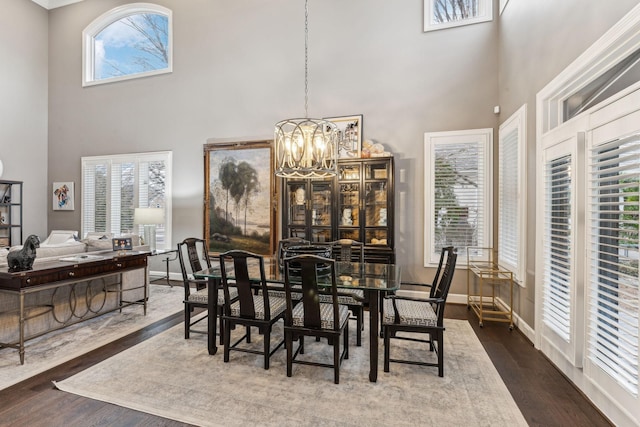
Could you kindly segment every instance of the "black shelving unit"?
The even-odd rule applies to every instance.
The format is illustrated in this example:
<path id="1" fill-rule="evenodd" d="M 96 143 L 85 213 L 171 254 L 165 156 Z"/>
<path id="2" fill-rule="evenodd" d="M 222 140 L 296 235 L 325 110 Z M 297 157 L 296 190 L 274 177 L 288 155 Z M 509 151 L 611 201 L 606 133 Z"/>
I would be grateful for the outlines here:
<path id="1" fill-rule="evenodd" d="M 0 180 L 0 247 L 5 247 L 23 244 L 23 228 L 22 230 L 23 218 L 22 206 L 23 200 L 23 181 L 18 181 Z"/>

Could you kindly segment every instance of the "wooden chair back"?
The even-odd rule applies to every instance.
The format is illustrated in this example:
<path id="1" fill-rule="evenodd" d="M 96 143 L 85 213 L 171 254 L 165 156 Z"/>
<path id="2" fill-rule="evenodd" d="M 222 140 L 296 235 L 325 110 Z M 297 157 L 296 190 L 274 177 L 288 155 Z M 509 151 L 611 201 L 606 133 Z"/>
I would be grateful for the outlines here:
<path id="1" fill-rule="evenodd" d="M 311 329 L 322 329 L 321 314 L 320 294 L 327 294 L 332 295 L 331 301 L 334 321 L 334 330 L 340 330 L 338 296 L 336 283 L 335 260 L 314 255 L 300 255 L 284 259 L 285 289 L 287 305 L 285 321 L 286 326 L 292 326 L 292 313 L 293 307 L 296 302 L 292 297 L 292 292 L 300 292 L 299 288 L 293 291 L 293 285 L 301 286 L 303 297 L 299 304 L 303 304 L 304 312 L 304 327 Z"/>
<path id="2" fill-rule="evenodd" d="M 260 255 L 241 250 L 230 250 L 219 255 L 223 290 L 225 298 L 225 315 L 229 316 L 231 312 L 230 308 L 231 304 L 231 299 L 229 291 L 230 286 L 236 287 L 238 294 L 238 301 L 240 305 L 240 318 L 255 319 L 256 315 L 254 300 L 254 289 L 257 285 L 262 291 L 261 296 L 263 299 L 265 318 L 264 320 L 270 320 L 270 308 L 264 263 L 264 258 Z M 252 272 L 255 269 L 259 270 L 259 283 L 251 279 L 250 268 Z"/>
<path id="3" fill-rule="evenodd" d="M 285 252 L 288 247 L 293 246 L 299 246 L 310 245 L 311 242 L 305 239 L 298 237 L 291 237 L 289 238 L 281 239 L 278 243 L 278 249 L 276 253 L 276 258 L 278 265 L 281 270 L 283 269 L 283 260 L 285 256 Z"/>
<path id="4" fill-rule="evenodd" d="M 338 261 L 360 262 L 364 262 L 364 243 L 350 239 L 340 239 L 330 243 L 332 251 L 332 258 Z"/>

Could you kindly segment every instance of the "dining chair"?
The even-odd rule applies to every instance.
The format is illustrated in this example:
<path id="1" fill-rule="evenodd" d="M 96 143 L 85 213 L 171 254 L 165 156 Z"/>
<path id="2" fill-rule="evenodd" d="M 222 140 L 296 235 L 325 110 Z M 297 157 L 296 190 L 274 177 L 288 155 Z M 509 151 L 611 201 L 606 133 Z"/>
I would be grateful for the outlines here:
<path id="1" fill-rule="evenodd" d="M 278 248 L 276 254 L 276 262 L 281 272 L 284 268 L 283 261 L 287 254 L 287 248 L 301 246 L 311 246 L 311 241 L 298 237 L 282 238 L 278 243 Z M 284 285 L 272 284 L 269 289 L 269 293 L 274 296 L 285 298 Z M 301 299 L 301 294 L 298 292 L 293 295 L 299 300 Z M 260 294 L 260 289 L 255 289 L 256 294 Z"/>
<path id="2" fill-rule="evenodd" d="M 349 358 L 348 335 L 349 311 L 347 306 L 338 303 L 338 296 L 336 279 L 335 260 L 314 255 L 300 255 L 284 259 L 286 303 L 286 312 L 284 329 L 287 355 L 287 376 L 292 377 L 292 363 L 334 368 L 334 383 L 339 384 L 339 372 L 342 361 Z M 333 364 L 298 359 L 299 354 L 304 354 L 304 336 L 327 338 L 329 343 L 333 348 Z M 298 304 L 292 296 L 294 292 L 294 285 L 301 285 L 303 297 Z M 328 295 L 328 302 L 324 302 L 317 296 Z M 294 353 L 293 341 L 299 341 L 298 347 Z M 340 338 L 341 334 L 343 338 L 343 350 L 340 349 Z"/>
<path id="3" fill-rule="evenodd" d="M 346 305 L 352 313 L 357 325 L 356 334 L 356 345 L 361 347 L 362 341 L 362 331 L 364 327 L 364 320 L 363 322 L 365 298 L 364 291 L 360 289 L 341 289 L 338 295 L 338 303 Z M 342 262 L 364 262 L 364 243 L 350 239 L 340 239 L 329 243 L 331 250 L 331 255 L 334 260 Z M 325 300 L 322 302 L 327 302 L 328 295 L 320 297 Z"/>
<path id="4" fill-rule="evenodd" d="M 438 366 L 438 376 L 443 377 L 444 371 L 444 361 L 443 334 L 445 329 L 443 323 L 445 305 L 454 273 L 457 259 L 457 253 L 453 247 L 448 247 L 443 249 L 442 253 L 446 259 L 444 267 L 437 282 L 426 286 L 431 287 L 429 298 L 423 298 L 394 295 L 389 295 L 384 298 L 384 309 L 382 319 L 382 324 L 384 339 L 384 371 L 389 372 L 390 362 L 403 363 L 426 366 Z M 436 352 L 437 358 L 437 363 L 427 362 L 420 360 L 411 360 L 391 359 L 390 354 L 391 339 L 401 339 L 416 342 L 428 343 L 430 352 Z M 423 339 L 397 334 L 400 332 L 422 333 L 427 335 L 427 339 Z"/>
<path id="5" fill-rule="evenodd" d="M 441 273 L 443 265 L 448 253 L 453 247 L 442 247 L 437 268 L 431 283 L 425 284 L 426 283 L 408 282 L 402 282 L 402 285 L 407 285 L 421 287 L 425 287 L 430 288 L 429 298 L 434 298 Z M 385 305 L 380 303 L 381 314 L 381 318 L 384 318 L 384 313 Z M 381 326 L 380 333 L 380 337 L 384 339 L 384 335 L 382 325 Z M 391 293 L 395 295 L 395 292 Z"/>
<path id="6" fill-rule="evenodd" d="M 273 325 L 284 317 L 286 305 L 285 298 L 271 295 L 268 291 L 263 257 L 253 253 L 241 250 L 230 250 L 219 255 L 224 299 L 224 308 L 222 319 L 224 326 L 224 361 L 228 363 L 231 350 L 255 354 L 262 354 L 264 358 L 264 369 L 269 369 L 270 356 L 284 344 L 284 338 L 272 351 L 270 342 Z M 263 350 L 259 350 L 246 346 L 238 346 L 244 342 L 251 344 L 251 327 L 256 327 L 264 337 Z M 245 326 L 245 334 L 231 345 L 231 330 L 238 326 Z M 250 279 L 249 267 L 259 269 L 260 281 L 256 283 Z M 259 295 L 252 291 L 255 285 L 260 289 Z M 234 300 L 233 295 L 234 288 L 237 292 L 238 298 Z"/>
<path id="7" fill-rule="evenodd" d="M 276 253 L 276 258 L 278 265 L 281 270 L 283 269 L 283 260 L 285 256 L 286 249 L 291 246 L 306 246 L 311 244 L 310 241 L 303 238 L 297 237 L 290 237 L 282 239 L 278 242 L 278 249 Z"/>
<path id="8" fill-rule="evenodd" d="M 195 321 L 190 320 L 195 308 L 202 308 L 206 309 L 208 306 L 208 281 L 205 279 L 196 279 L 192 277 L 192 273 L 211 267 L 211 261 L 208 252 L 205 240 L 191 237 L 185 239 L 181 242 L 177 244 L 178 254 L 183 281 L 185 295 L 184 299 L 185 331 L 185 339 L 190 339 L 190 333 L 209 333 L 201 330 L 192 329 L 194 325 L 207 318 L 209 314 Z M 218 296 L 217 312 L 216 315 L 221 316 L 225 300 L 221 292 Z M 222 324 L 220 322 L 219 334 L 220 332 L 220 342 L 223 343 L 223 336 L 224 332 Z M 237 291 L 233 290 L 231 292 L 232 298 L 237 298 Z"/>

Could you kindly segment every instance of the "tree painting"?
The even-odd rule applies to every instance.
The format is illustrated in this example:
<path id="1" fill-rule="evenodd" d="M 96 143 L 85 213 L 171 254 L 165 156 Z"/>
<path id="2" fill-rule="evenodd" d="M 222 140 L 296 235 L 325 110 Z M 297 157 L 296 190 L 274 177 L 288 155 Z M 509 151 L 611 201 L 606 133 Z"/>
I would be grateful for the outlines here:
<path id="1" fill-rule="evenodd" d="M 270 141 L 259 141 L 237 144 L 205 144 L 205 155 L 207 172 L 206 189 L 206 212 L 205 235 L 211 252 L 221 252 L 232 249 L 241 249 L 260 254 L 272 254 L 275 241 L 273 199 L 273 178 Z"/>

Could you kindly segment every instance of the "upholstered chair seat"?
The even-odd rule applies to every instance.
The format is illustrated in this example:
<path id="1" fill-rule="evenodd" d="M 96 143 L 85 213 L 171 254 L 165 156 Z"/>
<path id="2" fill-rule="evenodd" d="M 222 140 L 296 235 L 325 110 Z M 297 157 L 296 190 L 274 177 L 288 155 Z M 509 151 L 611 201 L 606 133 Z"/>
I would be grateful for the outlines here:
<path id="1" fill-rule="evenodd" d="M 286 301 L 284 297 L 277 297 L 269 294 L 269 301 L 271 316 L 276 317 L 281 315 L 284 311 L 286 307 Z M 255 319 L 265 320 L 265 307 L 262 295 L 254 295 L 253 299 L 255 315 Z M 235 317 L 240 317 L 240 302 L 236 301 L 230 305 L 230 316 Z"/>
<path id="2" fill-rule="evenodd" d="M 438 318 L 431 304 L 426 304 L 422 301 L 396 300 L 396 305 L 399 315 L 399 325 L 433 327 L 437 326 Z M 393 302 L 389 299 L 384 299 L 384 311 L 383 324 L 393 324 L 395 321 Z"/>
<path id="3" fill-rule="evenodd" d="M 320 313 L 321 329 L 334 329 L 333 305 L 329 303 L 320 303 Z M 296 327 L 304 327 L 304 309 L 303 304 L 296 304 L 292 311 L 292 325 Z M 349 308 L 343 305 L 339 305 L 339 316 L 340 328 L 349 318 Z"/>
<path id="4" fill-rule="evenodd" d="M 190 294 L 186 300 L 191 303 L 206 304 L 208 303 L 208 289 L 204 288 L 191 293 Z M 218 292 L 218 301 L 217 303 L 220 307 L 224 305 L 225 301 L 223 292 Z M 237 299 L 238 294 L 236 289 L 230 288 L 231 299 Z"/>
<path id="5" fill-rule="evenodd" d="M 338 295 L 338 303 L 345 305 L 358 305 L 362 306 L 364 299 L 364 291 L 359 289 L 355 290 L 347 290 L 341 289 Z M 322 294 L 320 297 L 320 302 L 325 303 L 331 303 L 331 295 Z"/>

